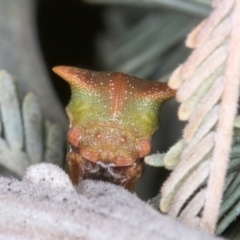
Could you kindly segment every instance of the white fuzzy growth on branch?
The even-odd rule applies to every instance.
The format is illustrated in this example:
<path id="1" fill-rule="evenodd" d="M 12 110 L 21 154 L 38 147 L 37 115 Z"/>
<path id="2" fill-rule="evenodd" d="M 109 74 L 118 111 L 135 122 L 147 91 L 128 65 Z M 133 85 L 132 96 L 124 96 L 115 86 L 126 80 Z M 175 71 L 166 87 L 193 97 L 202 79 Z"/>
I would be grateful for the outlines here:
<path id="1" fill-rule="evenodd" d="M 1 211 L 0 226 L 1 230 L 0 235 L 0 239 L 62 239 L 113 240 L 111 239 L 120 240 L 131 239 L 134 235 L 134 239 L 152 240 L 156 239 L 186 240 L 184 239 L 205 240 L 217 239 L 189 228 L 174 220 L 160 214 L 138 198 L 121 187 L 108 183 L 92 181 L 88 180 L 84 181 L 77 187 L 77 191 L 73 188 L 67 175 L 57 166 L 50 164 L 43 163 L 29 167 L 22 182 L 12 179 L 0 178 L 0 205 Z"/>
<path id="2" fill-rule="evenodd" d="M 214 233 L 218 219 L 220 206 L 224 189 L 224 185 L 231 147 L 233 129 L 237 108 L 239 93 L 240 65 L 240 34 L 238 30 L 240 23 L 240 2 L 237 0 L 223 0 L 212 2 L 215 8 L 211 15 L 206 19 L 190 34 L 186 44 L 195 49 L 187 61 L 180 67 L 175 70 L 169 82 L 170 86 L 177 90 L 177 98 L 181 103 L 178 114 L 180 119 L 188 120 L 183 136 L 183 149 L 179 156 L 179 163 L 162 187 L 162 198 L 160 202 L 160 207 L 162 211 L 177 216 L 180 208 L 185 205 L 185 207 L 180 214 L 180 219 L 184 219 L 184 222 L 188 222 L 191 226 L 199 224 L 199 228 L 209 233 Z M 201 184 L 199 181 L 202 173 L 198 169 L 202 161 L 206 160 L 208 157 L 209 165 L 209 176 L 205 184 L 205 175 L 202 179 L 202 186 L 203 190 L 196 191 L 193 187 Z M 191 203 L 186 200 L 184 205 L 184 195 L 192 196 L 192 201 L 197 210 L 203 209 L 200 215 L 188 215 L 193 219 L 182 217 L 182 213 L 187 212 Z M 203 141 L 210 134 L 214 137 L 203 146 Z M 190 180 L 192 171 L 195 171 L 192 181 Z M 201 198 L 194 198 L 201 191 Z M 179 192 L 183 185 L 186 190 Z M 188 166 L 195 166 L 194 170 Z M 194 214 L 200 214 L 196 210 Z M 190 191 L 192 186 L 192 194 Z"/>
<path id="3" fill-rule="evenodd" d="M 239 1 L 235 1 L 234 9 L 232 15 L 232 29 L 228 49 L 228 57 L 226 65 L 226 70 L 224 78 L 224 90 L 222 98 L 218 124 L 216 132 L 216 142 L 213 154 L 213 160 L 210 173 L 206 195 L 207 197 L 203 213 L 201 228 L 208 232 L 212 233 L 214 232 L 218 217 L 224 185 L 225 176 L 231 147 L 232 136 L 234 121 L 237 110 L 237 104 L 239 95 L 240 57 L 240 36 L 239 32 L 235 30 L 240 26 L 240 5 Z"/>

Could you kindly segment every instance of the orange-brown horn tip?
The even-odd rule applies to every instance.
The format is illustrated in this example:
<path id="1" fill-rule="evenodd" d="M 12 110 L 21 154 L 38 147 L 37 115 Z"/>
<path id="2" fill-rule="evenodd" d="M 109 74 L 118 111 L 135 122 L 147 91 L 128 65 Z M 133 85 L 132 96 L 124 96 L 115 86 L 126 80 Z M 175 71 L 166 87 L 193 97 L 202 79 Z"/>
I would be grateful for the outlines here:
<path id="1" fill-rule="evenodd" d="M 168 87 L 169 89 L 168 94 L 169 92 L 169 98 L 172 98 L 176 96 L 176 90 L 172 89 L 173 88 Z"/>
<path id="2" fill-rule="evenodd" d="M 75 77 L 77 70 L 77 68 L 68 66 L 56 66 L 52 68 L 53 72 L 54 72 L 59 76 L 69 83 L 70 84 L 72 84 L 76 83 L 76 75 Z"/>
<path id="3" fill-rule="evenodd" d="M 176 93 L 176 90 L 170 88 L 167 83 L 161 83 L 162 88 L 161 91 L 162 96 L 161 96 L 163 101 L 167 100 L 171 98 L 175 97 Z"/>
<path id="4" fill-rule="evenodd" d="M 62 77 L 64 76 L 62 75 L 68 74 L 69 71 L 70 70 L 68 69 L 72 67 L 64 66 L 56 66 L 52 68 L 52 71 L 58 75 Z"/>

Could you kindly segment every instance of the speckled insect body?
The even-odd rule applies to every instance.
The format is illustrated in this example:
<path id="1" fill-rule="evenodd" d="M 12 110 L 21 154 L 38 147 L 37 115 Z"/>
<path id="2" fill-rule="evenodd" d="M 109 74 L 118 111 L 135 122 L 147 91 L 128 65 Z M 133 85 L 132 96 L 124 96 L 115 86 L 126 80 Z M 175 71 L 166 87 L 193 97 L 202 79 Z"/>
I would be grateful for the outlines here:
<path id="1" fill-rule="evenodd" d="M 128 189 L 132 189 L 143 171 L 143 157 L 149 154 L 151 147 L 151 139 L 153 134 L 159 125 L 159 113 L 162 102 L 174 96 L 175 92 L 168 87 L 166 83 L 154 82 L 145 80 L 132 76 L 120 73 L 97 72 L 71 67 L 64 67 L 62 66 L 52 69 L 70 84 L 72 93 L 71 99 L 66 109 L 70 124 L 68 135 L 68 140 L 70 144 L 70 151 L 67 156 L 72 183 L 77 184 L 81 178 L 99 174 L 103 174 L 112 181 L 122 185 Z"/>

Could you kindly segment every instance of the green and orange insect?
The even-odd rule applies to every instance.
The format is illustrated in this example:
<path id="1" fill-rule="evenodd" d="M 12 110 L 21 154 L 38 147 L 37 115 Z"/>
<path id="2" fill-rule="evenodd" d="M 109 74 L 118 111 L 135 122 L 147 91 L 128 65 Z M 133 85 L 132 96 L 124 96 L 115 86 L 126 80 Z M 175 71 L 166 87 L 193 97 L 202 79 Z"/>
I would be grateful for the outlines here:
<path id="1" fill-rule="evenodd" d="M 70 84 L 72 93 L 71 99 L 66 109 L 70 123 L 68 135 L 68 139 L 70 146 L 70 150 L 67 156 L 67 160 L 69 167 L 70 176 L 73 184 L 77 184 L 83 177 L 89 177 L 92 175 L 103 174 L 112 181 L 125 187 L 130 190 L 134 187 L 136 183 L 143 171 L 143 158 L 151 152 L 151 137 L 159 126 L 159 113 L 162 103 L 175 95 L 175 91 L 169 88 L 166 83 L 148 81 L 129 75 L 121 73 L 97 72 L 73 67 L 61 66 L 53 67 L 53 71 L 60 76 Z"/>

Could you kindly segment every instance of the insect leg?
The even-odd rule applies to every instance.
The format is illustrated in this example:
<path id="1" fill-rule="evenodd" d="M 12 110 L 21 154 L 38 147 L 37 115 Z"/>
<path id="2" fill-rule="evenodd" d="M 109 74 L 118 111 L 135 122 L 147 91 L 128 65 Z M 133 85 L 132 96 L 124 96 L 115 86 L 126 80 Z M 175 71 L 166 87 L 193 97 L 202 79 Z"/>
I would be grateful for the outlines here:
<path id="1" fill-rule="evenodd" d="M 125 172 L 126 177 L 125 181 L 121 184 L 123 186 L 130 191 L 132 191 L 136 184 L 138 180 L 141 176 L 143 172 L 144 168 L 144 165 L 142 161 L 140 162 L 135 164 L 128 167 Z"/>
<path id="2" fill-rule="evenodd" d="M 73 184 L 73 185 L 77 185 L 81 180 L 83 176 L 84 171 L 83 166 L 85 161 L 78 153 L 74 152 L 69 152 L 66 157 L 66 158 L 68 165 L 69 172 L 70 178 Z"/>

